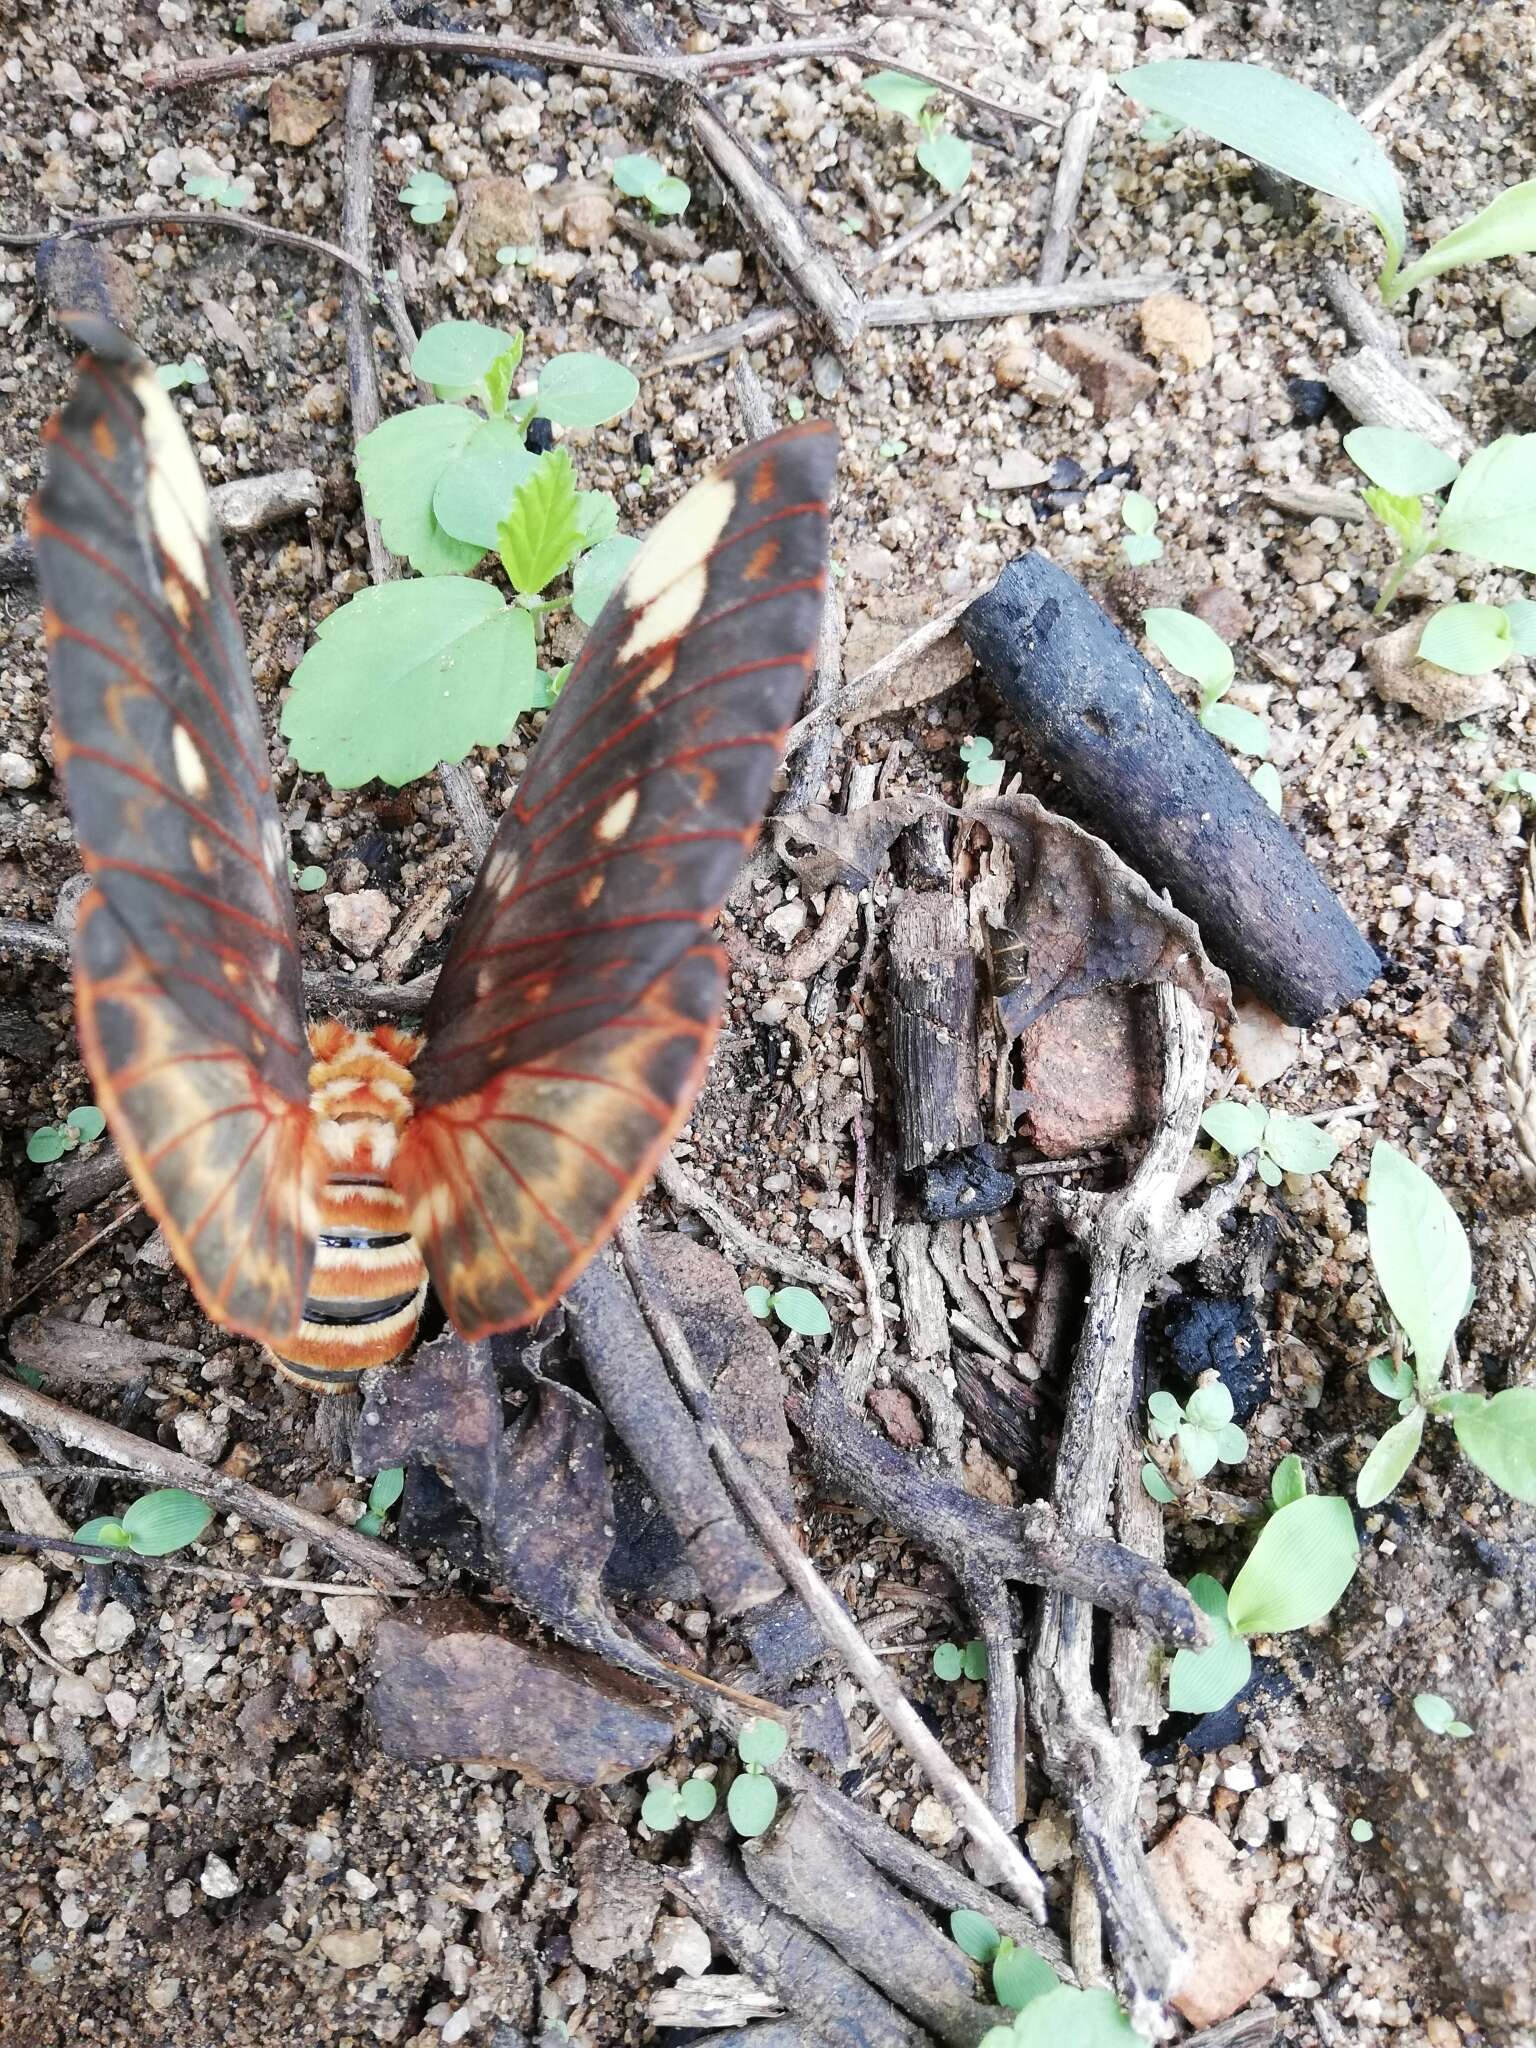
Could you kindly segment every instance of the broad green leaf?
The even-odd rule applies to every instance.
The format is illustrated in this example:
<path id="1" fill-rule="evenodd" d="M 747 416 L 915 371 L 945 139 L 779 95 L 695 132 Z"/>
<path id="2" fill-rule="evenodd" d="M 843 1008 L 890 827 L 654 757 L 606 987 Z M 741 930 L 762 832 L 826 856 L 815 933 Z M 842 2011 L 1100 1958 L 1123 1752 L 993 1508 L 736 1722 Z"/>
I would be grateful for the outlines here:
<path id="1" fill-rule="evenodd" d="M 441 761 L 458 762 L 477 746 L 503 743 L 522 712 L 542 700 L 535 663 L 533 620 L 489 584 L 457 577 L 398 581 L 361 592 L 324 621 L 295 675 L 280 726 L 300 767 L 319 770 L 337 788 L 354 788 L 374 778 L 398 786 L 432 771 Z"/>
<path id="2" fill-rule="evenodd" d="M 882 107 L 915 122 L 935 91 L 934 87 L 897 70 L 881 70 L 864 79 L 864 90 Z"/>
<path id="3" fill-rule="evenodd" d="M 766 1320 L 772 1313 L 772 1292 L 768 1287 L 761 1285 L 751 1285 L 743 1290 L 743 1300 L 752 1314 L 760 1319 Z"/>
<path id="4" fill-rule="evenodd" d="M 405 1480 L 404 1467 L 383 1468 L 373 1479 L 367 1503 L 369 1512 L 385 1512 L 399 1500 L 403 1492 Z"/>
<path id="5" fill-rule="evenodd" d="M 1506 190 L 1485 208 L 1431 245 L 1425 254 L 1407 266 L 1383 292 L 1383 298 L 1390 304 L 1422 283 L 1455 267 L 1536 251 L 1536 180 L 1527 180 Z"/>
<path id="6" fill-rule="evenodd" d="M 654 213 L 670 217 L 680 216 L 686 210 L 691 198 L 691 189 L 685 181 L 674 176 L 662 177 L 646 197 Z"/>
<path id="7" fill-rule="evenodd" d="M 1381 523 L 1406 547 L 1417 545 L 1422 538 L 1425 526 L 1425 513 L 1421 499 L 1390 492 L 1380 486 L 1368 486 L 1361 492 L 1365 502 Z"/>
<path id="8" fill-rule="evenodd" d="M 1373 1507 L 1391 1494 L 1406 1473 L 1420 1447 L 1425 1420 L 1425 1410 L 1416 1404 L 1409 1414 L 1393 1424 L 1373 1446 L 1357 1476 L 1356 1501 L 1362 1509 Z"/>
<path id="9" fill-rule="evenodd" d="M 830 1333 L 832 1325 L 827 1311 L 817 1296 L 808 1289 L 793 1286 L 776 1290 L 773 1297 L 773 1308 L 779 1320 L 796 1333 L 808 1336 L 822 1336 Z"/>
<path id="10" fill-rule="evenodd" d="M 26 1152 L 28 1159 L 33 1163 L 51 1163 L 61 1158 L 70 1147 L 70 1142 L 64 1131 L 55 1126 L 44 1126 L 31 1133 L 27 1141 Z"/>
<path id="11" fill-rule="evenodd" d="M 710 1780 L 692 1775 L 680 1788 L 677 1796 L 684 1816 L 693 1822 L 701 1822 L 711 1817 L 717 1802 L 716 1786 Z"/>
<path id="12" fill-rule="evenodd" d="M 1236 1157 L 1242 1157 L 1259 1145 L 1267 1128 L 1268 1114 L 1260 1105 L 1240 1103 L 1228 1100 L 1209 1105 L 1200 1118 L 1201 1127 L 1224 1150 Z"/>
<path id="13" fill-rule="evenodd" d="M 1102 1987 L 1086 1990 L 1061 1985 L 1032 2000 L 1014 2022 L 1011 2032 L 1005 2036 L 1012 2048 L 1140 2048 L 1140 2037 L 1135 2033 L 1112 1991 Z"/>
<path id="14" fill-rule="evenodd" d="M 212 1518 L 212 1509 L 206 1501 L 183 1489 L 162 1489 L 139 1497 L 120 1518 L 136 1554 L 154 1557 L 160 1556 L 195 1542 L 202 1536 Z"/>
<path id="15" fill-rule="evenodd" d="M 1231 684 L 1236 669 L 1230 648 L 1207 622 L 1179 608 L 1153 607 L 1143 613 L 1145 632 L 1156 648 L 1175 669 L 1199 683 L 1203 690 L 1218 694 Z"/>
<path id="16" fill-rule="evenodd" d="M 1167 1705 L 1175 1714 L 1214 1714 L 1242 1691 L 1253 1670 L 1253 1654 L 1227 1619 L 1227 1589 L 1205 1571 L 1197 1571 L 1187 1588 L 1191 1600 L 1212 1623 L 1212 1641 L 1205 1651 L 1177 1651 L 1167 1673 Z"/>
<path id="17" fill-rule="evenodd" d="M 1368 1367 L 1368 1377 L 1372 1386 L 1379 1392 L 1391 1399 L 1402 1400 L 1412 1393 L 1414 1384 L 1413 1367 L 1406 1361 L 1397 1364 L 1390 1356 L 1382 1355 L 1371 1361 Z"/>
<path id="18" fill-rule="evenodd" d="M 1270 1113 L 1264 1136 L 1264 1150 L 1286 1172 L 1307 1174 L 1325 1170 L 1337 1157 L 1339 1145 L 1310 1119 L 1275 1110 Z"/>
<path id="19" fill-rule="evenodd" d="M 513 588 L 521 595 L 536 596 L 567 568 L 580 548 L 582 539 L 574 474 L 568 452 L 560 447 L 537 457 L 532 471 L 518 487 L 496 533 L 501 561 Z"/>
<path id="20" fill-rule="evenodd" d="M 656 1832 L 667 1832 L 676 1826 L 682 1817 L 682 1806 L 677 1789 L 671 1785 L 657 1785 L 648 1791 L 642 1803 L 640 1818 L 645 1825 Z"/>
<path id="21" fill-rule="evenodd" d="M 1232 1395 L 1227 1387 L 1218 1380 L 1197 1386 L 1189 1397 L 1185 1411 L 1189 1421 L 1203 1428 L 1219 1428 L 1231 1421 L 1234 1410 Z"/>
<path id="22" fill-rule="evenodd" d="M 378 521 L 384 543 L 425 576 L 465 572 L 476 566 L 484 547 L 454 539 L 439 526 L 433 508 L 437 484 L 445 470 L 462 457 L 485 423 L 480 415 L 462 406 L 442 404 L 415 408 L 389 417 L 359 441 L 356 453 L 357 474 L 367 512 Z"/>
<path id="23" fill-rule="evenodd" d="M 1164 552 L 1164 543 L 1154 534 L 1144 534 L 1132 532 L 1122 537 L 1121 546 L 1127 561 L 1133 566 L 1143 566 L 1161 558 Z"/>
<path id="24" fill-rule="evenodd" d="M 1523 1502 L 1536 1502 L 1536 1387 L 1526 1385 L 1508 1388 L 1493 1395 L 1480 1405 L 1457 1414 L 1453 1423 L 1457 1439 L 1465 1455 L 1503 1490 Z"/>
<path id="25" fill-rule="evenodd" d="M 509 352 L 519 357 L 523 343 L 520 331 L 505 331 L 480 322 L 444 321 L 425 330 L 411 356 L 410 367 L 414 375 L 434 388 L 439 397 L 467 394 L 477 390 L 495 363 Z"/>
<path id="26" fill-rule="evenodd" d="M 1149 1461 L 1142 1466 L 1141 1477 L 1145 1491 L 1152 1499 L 1160 1504 L 1172 1504 L 1179 1497 L 1156 1464 Z"/>
<path id="27" fill-rule="evenodd" d="M 73 1540 L 84 1543 L 92 1543 L 115 1549 L 128 1549 L 132 1546 L 130 1534 L 119 1519 L 109 1516 L 100 1516 L 89 1520 L 75 1531 Z"/>
<path id="28" fill-rule="evenodd" d="M 1305 1474 L 1300 1457 L 1293 1453 L 1282 1458 L 1275 1468 L 1271 1481 L 1271 1502 L 1277 1510 L 1305 1497 L 1307 1491 Z"/>
<path id="29" fill-rule="evenodd" d="M 1139 491 L 1133 489 L 1126 492 L 1122 500 L 1121 513 L 1124 524 L 1133 534 L 1145 536 L 1151 533 L 1156 521 L 1158 509 L 1155 503 Z"/>
<path id="30" fill-rule="evenodd" d="M 1386 274 L 1396 272 L 1406 244 L 1406 227 L 1399 184 L 1389 158 L 1366 128 L 1337 103 L 1288 78 L 1257 66 L 1192 58 L 1154 62 L 1116 76 L 1114 82 L 1137 103 L 1191 127 L 1297 181 L 1364 208 L 1375 221 L 1387 245 Z"/>
<path id="31" fill-rule="evenodd" d="M 1332 1610 L 1353 1578 L 1358 1562 L 1358 1543 L 1348 1502 L 1336 1496 L 1309 1495 L 1279 1510 L 1266 1524 L 1230 1589 L 1227 1614 L 1232 1627 L 1242 1635 L 1279 1633 L 1308 1626 Z"/>
<path id="32" fill-rule="evenodd" d="M 1471 1254 L 1462 1224 L 1437 1186 L 1416 1164 L 1383 1140 L 1373 1147 L 1366 1199 L 1368 1240 L 1374 1269 L 1389 1308 L 1405 1333 L 1414 1355 L 1417 1382 L 1422 1394 L 1438 1382 L 1454 1332 L 1466 1309 L 1471 1285 Z"/>
<path id="33" fill-rule="evenodd" d="M 506 419 L 492 418 L 480 423 L 459 454 L 443 468 L 432 496 L 432 514 L 437 524 L 451 539 L 483 550 L 496 547 L 499 524 L 507 517 L 518 489 L 533 473 L 540 458 L 528 451 L 518 430 Z"/>
<path id="34" fill-rule="evenodd" d="M 1240 753 L 1261 759 L 1268 755 L 1270 742 L 1269 728 L 1262 718 L 1238 706 L 1218 700 L 1207 705 L 1200 714 L 1200 724 L 1216 738 Z"/>
<path id="35" fill-rule="evenodd" d="M 1502 607 L 1510 626 L 1511 643 L 1515 651 L 1525 655 L 1536 655 L 1536 600 L 1518 599 L 1507 601 Z"/>
<path id="36" fill-rule="evenodd" d="M 957 1909 L 951 1913 L 949 1925 L 952 1938 L 967 1956 L 984 1966 L 989 1965 L 997 1954 L 1000 1944 L 999 1931 L 987 1917 L 971 1909 Z"/>
<path id="37" fill-rule="evenodd" d="M 778 1791 L 770 1778 L 759 1774 L 744 1773 L 734 1778 L 727 1795 L 727 1813 L 736 1832 L 744 1838 L 754 1838 L 763 1834 L 772 1823 L 778 1806 Z"/>
<path id="38" fill-rule="evenodd" d="M 954 195 L 963 188 L 971 172 L 973 161 L 971 146 L 965 141 L 944 129 L 919 141 L 915 153 L 917 162 L 946 194 Z"/>
<path id="39" fill-rule="evenodd" d="M 617 535 L 619 514 L 617 502 L 609 492 L 581 490 L 577 494 L 577 515 L 582 534 L 583 546 L 590 549 Z"/>
<path id="40" fill-rule="evenodd" d="M 1454 1706 L 1442 1696 L 1431 1693 L 1420 1693 L 1413 1698 L 1413 1710 L 1421 1722 L 1431 1733 L 1458 1735 L 1470 1734 L 1470 1730 L 1465 1723 L 1458 1719 Z"/>
<path id="41" fill-rule="evenodd" d="M 1220 1431 L 1187 1421 L 1178 1431 L 1179 1449 L 1190 1471 L 1196 1479 L 1203 1479 L 1220 1459 Z"/>
<path id="42" fill-rule="evenodd" d="M 1501 607 L 1481 603 L 1458 602 L 1444 606 L 1428 620 L 1418 644 L 1418 656 L 1441 668 L 1465 676 L 1482 675 L 1499 668 L 1514 650 L 1509 618 Z"/>
<path id="43" fill-rule="evenodd" d="M 642 543 L 634 537 L 617 535 L 602 541 L 578 559 L 572 575 L 572 611 L 588 627 L 594 623 L 640 550 Z"/>
<path id="44" fill-rule="evenodd" d="M 766 1716 L 755 1716 L 744 1723 L 738 1732 L 736 1742 L 738 1753 L 744 1763 L 766 1766 L 776 1761 L 784 1754 L 788 1739 L 784 1726 L 778 1721 Z"/>
<path id="45" fill-rule="evenodd" d="M 1032 1949 L 1015 1944 L 1011 1939 L 1003 1939 L 992 1965 L 992 1982 L 994 1994 L 999 2004 L 1016 2011 L 1022 2010 L 1035 1999 L 1055 1989 L 1061 1981 L 1048 1962 Z"/>
<path id="46" fill-rule="evenodd" d="M 1263 761 L 1254 769 L 1250 779 L 1251 785 L 1270 810 L 1277 816 L 1281 814 L 1283 807 L 1283 791 L 1278 771 L 1272 762 Z"/>
<path id="47" fill-rule="evenodd" d="M 664 168 L 657 160 L 647 154 L 630 154 L 617 159 L 611 166 L 612 179 L 619 190 L 628 196 L 646 199 L 666 175 Z"/>
<path id="48" fill-rule="evenodd" d="M 1372 482 L 1395 496 L 1414 498 L 1443 489 L 1457 477 L 1460 463 L 1422 437 L 1406 430 L 1387 427 L 1357 427 L 1344 437 L 1344 450 Z"/>
<path id="49" fill-rule="evenodd" d="M 1536 434 L 1502 436 L 1471 457 L 1457 478 L 1436 528 L 1437 545 L 1503 567 L 1536 573 Z"/>
<path id="50" fill-rule="evenodd" d="M 618 418 L 633 405 L 639 394 L 639 382 L 628 368 L 597 353 L 574 352 L 554 357 L 541 369 L 534 412 L 560 425 L 576 428 L 597 427 Z"/>
<path id="51" fill-rule="evenodd" d="M 936 1646 L 932 1654 L 932 1667 L 936 1676 L 946 1682 L 957 1682 L 963 1675 L 963 1654 L 959 1645 L 952 1642 L 944 1642 Z"/>

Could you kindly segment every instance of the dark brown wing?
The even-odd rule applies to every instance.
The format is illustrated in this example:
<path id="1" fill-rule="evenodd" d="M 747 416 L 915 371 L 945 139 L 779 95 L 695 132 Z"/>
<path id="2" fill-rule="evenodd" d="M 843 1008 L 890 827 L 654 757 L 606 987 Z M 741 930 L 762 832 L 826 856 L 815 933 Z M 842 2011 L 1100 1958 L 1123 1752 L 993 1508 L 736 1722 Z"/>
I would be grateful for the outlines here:
<path id="1" fill-rule="evenodd" d="M 45 607 L 56 751 L 91 888 L 82 909 L 74 954 L 78 1031 L 97 1097 L 140 1192 L 210 1316 L 229 1328 L 274 1344 L 296 1329 L 312 1260 L 317 1159 L 312 1157 L 301 980 L 284 839 L 271 794 L 266 748 L 209 503 L 196 459 L 150 366 L 110 327 L 80 325 L 87 348 L 69 404 L 48 429 L 45 479 L 28 515 Z"/>
<path id="2" fill-rule="evenodd" d="M 513 1326 L 540 1313 L 593 1255 L 635 1196 L 693 1102 L 716 1031 L 726 965 L 708 932 L 760 820 L 785 729 L 797 710 L 816 644 L 827 568 L 827 499 L 838 448 L 831 428 L 806 425 L 745 449 L 693 489 L 660 524 L 592 630 L 478 879 L 433 996 L 417 1072 L 417 1108 L 394 1171 L 440 1297 L 465 1335 Z"/>

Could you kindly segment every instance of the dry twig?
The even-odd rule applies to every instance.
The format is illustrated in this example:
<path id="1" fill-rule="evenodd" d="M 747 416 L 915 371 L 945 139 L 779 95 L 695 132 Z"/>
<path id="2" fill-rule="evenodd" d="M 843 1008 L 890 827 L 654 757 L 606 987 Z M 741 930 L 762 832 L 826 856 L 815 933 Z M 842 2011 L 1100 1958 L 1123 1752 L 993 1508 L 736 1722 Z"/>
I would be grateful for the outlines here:
<path id="1" fill-rule="evenodd" d="M 773 1243 L 744 1225 L 721 1200 L 669 1153 L 657 1168 L 657 1183 L 674 1204 L 703 1218 L 729 1248 L 751 1264 L 856 1304 L 862 1299 L 859 1288 L 835 1270 L 794 1249 Z"/>
<path id="2" fill-rule="evenodd" d="M 1521 1175 L 1528 1188 L 1536 1192 L 1536 839 L 1528 844 L 1526 869 L 1522 878 L 1518 927 L 1513 920 L 1500 945 L 1495 965 L 1495 1025 Z"/>
<path id="3" fill-rule="evenodd" d="M 1063 133 L 1058 167 L 1035 282 L 1043 288 L 1059 284 L 1065 277 L 1070 256 L 1072 226 L 1079 204 L 1093 140 L 1108 87 L 1105 73 L 1093 68 L 1085 75 Z"/>

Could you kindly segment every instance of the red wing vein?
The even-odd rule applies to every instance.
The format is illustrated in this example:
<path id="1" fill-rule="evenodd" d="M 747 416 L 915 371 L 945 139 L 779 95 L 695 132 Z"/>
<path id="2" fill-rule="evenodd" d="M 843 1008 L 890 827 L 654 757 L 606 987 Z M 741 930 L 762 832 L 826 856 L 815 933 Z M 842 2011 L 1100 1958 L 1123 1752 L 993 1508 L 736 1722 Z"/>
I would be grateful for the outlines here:
<path id="1" fill-rule="evenodd" d="M 701 922 L 697 913 L 660 912 L 640 913 L 596 923 L 577 929 L 537 935 L 478 949 L 464 956 L 463 965 L 478 960 L 504 957 L 532 946 L 556 943 L 565 940 L 658 925 L 683 923 L 697 926 Z"/>
<path id="2" fill-rule="evenodd" d="M 480 1128 L 474 1134 L 497 1161 L 505 1172 L 573 1254 L 581 1249 L 580 1243 L 567 1228 L 555 1212 L 543 1201 L 525 1175 L 521 1173 L 497 1144 Z"/>
<path id="3" fill-rule="evenodd" d="M 236 922 L 250 927 L 288 953 L 294 951 L 285 932 L 267 925 L 258 917 L 197 890 L 158 870 L 127 860 L 113 860 L 93 857 L 90 864 L 92 874 L 122 872 L 198 904 Z"/>
<path id="4" fill-rule="evenodd" d="M 643 840 L 618 841 L 585 859 L 520 883 L 506 899 L 506 910 L 523 903 L 533 894 L 576 876 L 606 865 L 614 860 L 674 847 L 723 841 L 740 843 L 742 835 L 739 831 L 722 828 L 661 834 Z"/>
<path id="5" fill-rule="evenodd" d="M 539 1008 L 536 1018 L 529 1018 L 500 1027 L 464 1044 L 437 1050 L 434 1057 L 445 1063 L 472 1054 L 513 1035 L 536 1021 L 542 1026 L 553 1018 L 575 1015 L 584 1009 L 602 1006 L 612 999 L 603 994 L 556 1006 Z M 478 998 L 477 1002 L 487 1002 L 503 984 L 495 984 Z M 542 1070 L 512 1065 L 503 1071 L 534 1073 Z"/>
<path id="6" fill-rule="evenodd" d="M 252 1029 L 271 1041 L 284 1052 L 298 1055 L 303 1049 L 299 1041 L 285 1037 L 272 1021 L 252 1009 L 225 985 L 182 968 L 157 962 L 150 986 L 155 994 L 169 994 L 168 983 L 183 982 L 199 989 L 223 1006 L 232 1010 Z"/>
<path id="7" fill-rule="evenodd" d="M 270 891 L 275 892 L 275 879 L 265 859 L 251 852 L 250 848 L 232 835 L 209 814 L 190 799 L 153 775 L 102 749 L 72 744 L 69 749 L 69 758 L 92 761 L 113 773 L 119 774 L 173 804 L 224 843 L 239 860 L 258 871 Z"/>
<path id="8" fill-rule="evenodd" d="M 630 1175 L 615 1165 L 603 1152 L 575 1134 L 548 1121 L 520 1112 L 498 1110 L 490 1113 L 489 1121 L 539 1130 L 559 1141 L 569 1143 L 608 1174 L 621 1189 L 629 1183 Z"/>

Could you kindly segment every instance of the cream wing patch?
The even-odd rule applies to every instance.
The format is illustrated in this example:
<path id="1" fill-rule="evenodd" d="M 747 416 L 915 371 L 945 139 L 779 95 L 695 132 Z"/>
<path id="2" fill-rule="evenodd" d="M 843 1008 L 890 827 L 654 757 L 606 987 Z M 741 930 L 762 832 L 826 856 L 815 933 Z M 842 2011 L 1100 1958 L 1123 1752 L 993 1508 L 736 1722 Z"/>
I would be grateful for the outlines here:
<path id="1" fill-rule="evenodd" d="M 699 570 L 728 523 L 737 501 L 738 487 L 731 479 L 714 474 L 698 484 L 656 525 L 621 585 L 627 606 L 636 611 L 650 604 L 680 578 Z"/>
<path id="2" fill-rule="evenodd" d="M 173 405 L 148 366 L 133 375 L 132 388 L 141 408 L 148 463 L 147 492 L 150 521 L 160 545 L 186 580 L 206 598 L 210 588 L 205 551 L 214 535 L 212 512 L 200 469 Z"/>

